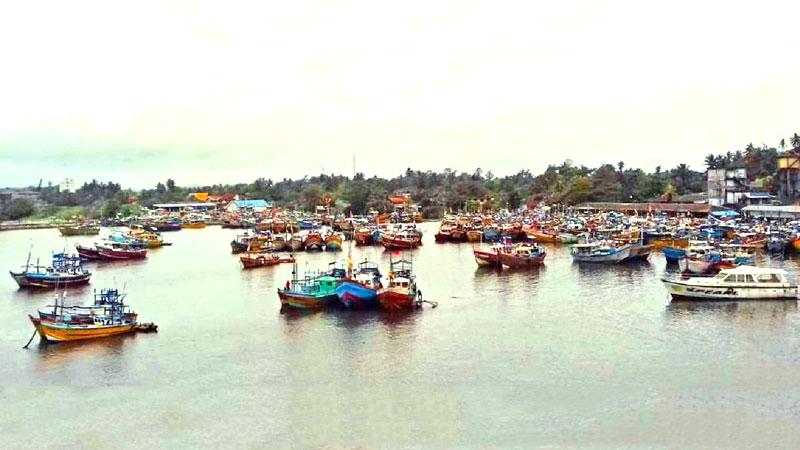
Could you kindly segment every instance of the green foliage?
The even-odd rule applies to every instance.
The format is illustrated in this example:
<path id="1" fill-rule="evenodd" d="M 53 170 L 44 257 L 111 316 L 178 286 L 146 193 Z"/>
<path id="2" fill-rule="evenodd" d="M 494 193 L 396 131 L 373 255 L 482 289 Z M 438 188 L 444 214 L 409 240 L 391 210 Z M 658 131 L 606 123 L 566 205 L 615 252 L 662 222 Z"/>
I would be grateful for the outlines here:
<path id="1" fill-rule="evenodd" d="M 9 201 L 0 211 L 0 216 L 7 220 L 17 220 L 31 216 L 36 211 L 33 203 L 26 199 L 18 199 L 20 198 Z"/>

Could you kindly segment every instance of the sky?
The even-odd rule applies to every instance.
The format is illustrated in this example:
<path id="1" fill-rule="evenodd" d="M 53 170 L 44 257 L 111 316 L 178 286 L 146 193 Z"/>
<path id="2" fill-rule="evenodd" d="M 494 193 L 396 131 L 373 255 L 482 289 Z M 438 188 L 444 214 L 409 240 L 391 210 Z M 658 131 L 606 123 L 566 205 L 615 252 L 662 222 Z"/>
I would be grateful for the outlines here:
<path id="1" fill-rule="evenodd" d="M 800 130 L 800 35 L 797 31 L 800 2 L 616 1 L 278 1 L 155 1 L 119 2 L 74 0 L 47 2 L 0 2 L 0 186 L 20 186 L 72 178 L 79 183 L 95 178 L 143 189 L 171 177 L 180 185 L 249 182 L 258 177 L 281 179 L 328 173 L 352 174 L 353 168 L 368 175 L 396 176 L 409 167 L 421 170 L 491 171 L 500 176 L 527 169 L 537 173 L 566 159 L 590 166 L 620 161 L 647 170 L 685 163 L 701 171 L 704 155 L 742 149 L 749 143 L 772 145 Z"/>

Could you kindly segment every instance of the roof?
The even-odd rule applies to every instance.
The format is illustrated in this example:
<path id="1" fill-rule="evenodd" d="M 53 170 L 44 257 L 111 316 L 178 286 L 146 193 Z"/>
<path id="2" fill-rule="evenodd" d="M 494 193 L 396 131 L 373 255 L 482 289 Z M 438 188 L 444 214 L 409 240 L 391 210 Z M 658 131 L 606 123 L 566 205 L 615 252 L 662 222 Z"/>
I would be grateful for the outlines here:
<path id="1" fill-rule="evenodd" d="M 775 196 L 769 193 L 765 192 L 749 192 L 751 193 L 746 193 L 744 194 L 746 198 L 757 199 L 766 199 L 775 198 Z"/>
<path id="2" fill-rule="evenodd" d="M 745 265 L 741 265 L 734 268 L 728 269 L 724 269 L 719 271 L 728 274 L 762 274 L 779 273 L 783 274 L 787 272 L 783 269 L 775 268 L 764 268 L 752 266 Z"/>
<path id="3" fill-rule="evenodd" d="M 742 212 L 776 212 L 787 213 L 800 214 L 800 206 L 796 205 L 752 205 L 742 208 Z"/>
<path id="4" fill-rule="evenodd" d="M 192 208 L 212 208 L 216 206 L 216 205 L 209 203 L 164 203 L 160 204 L 153 204 L 153 208 L 183 208 L 187 207 Z"/>
<path id="5" fill-rule="evenodd" d="M 603 202 L 588 202 L 575 206 L 579 210 L 589 210 L 628 211 L 635 211 L 640 213 L 655 212 L 688 212 L 702 214 L 708 214 L 713 208 L 707 204 L 666 203 L 625 203 Z"/>
<path id="6" fill-rule="evenodd" d="M 268 208 L 272 206 L 271 202 L 267 202 L 266 200 L 260 199 L 256 199 L 252 200 L 236 200 L 232 202 L 239 208 Z"/>

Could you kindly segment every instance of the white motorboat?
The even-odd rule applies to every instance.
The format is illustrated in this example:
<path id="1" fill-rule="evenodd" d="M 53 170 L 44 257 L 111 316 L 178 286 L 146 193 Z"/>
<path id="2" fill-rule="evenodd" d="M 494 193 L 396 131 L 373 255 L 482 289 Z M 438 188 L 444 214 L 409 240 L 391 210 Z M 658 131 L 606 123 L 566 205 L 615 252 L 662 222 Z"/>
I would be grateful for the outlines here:
<path id="1" fill-rule="evenodd" d="M 674 299 L 714 301 L 712 300 L 786 300 L 798 298 L 798 286 L 789 282 L 783 269 L 761 268 L 750 266 L 741 266 L 734 268 L 721 270 L 715 277 L 693 277 L 686 279 L 662 279 L 668 291 Z"/>

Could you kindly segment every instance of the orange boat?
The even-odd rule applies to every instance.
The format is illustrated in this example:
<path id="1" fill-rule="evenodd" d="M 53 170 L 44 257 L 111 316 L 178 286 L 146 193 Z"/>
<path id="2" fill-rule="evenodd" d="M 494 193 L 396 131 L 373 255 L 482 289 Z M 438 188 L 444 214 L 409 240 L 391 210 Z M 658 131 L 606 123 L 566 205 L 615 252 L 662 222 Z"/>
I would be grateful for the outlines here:
<path id="1" fill-rule="evenodd" d="M 560 243 L 561 241 L 559 234 L 553 231 L 545 230 L 536 230 L 528 229 L 525 233 L 528 239 L 532 240 L 539 243 Z"/>
<path id="2" fill-rule="evenodd" d="M 244 269 L 248 269 L 276 265 L 283 263 L 291 263 L 295 262 L 295 258 L 292 256 L 281 256 L 273 254 L 255 253 L 248 253 L 240 257 L 240 260 Z"/>
<path id="3" fill-rule="evenodd" d="M 684 249 L 689 247 L 689 239 L 656 239 L 649 242 L 653 249 L 657 251 L 662 249 L 663 247 L 682 248 Z"/>

